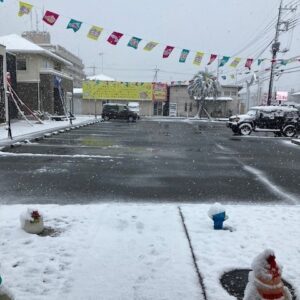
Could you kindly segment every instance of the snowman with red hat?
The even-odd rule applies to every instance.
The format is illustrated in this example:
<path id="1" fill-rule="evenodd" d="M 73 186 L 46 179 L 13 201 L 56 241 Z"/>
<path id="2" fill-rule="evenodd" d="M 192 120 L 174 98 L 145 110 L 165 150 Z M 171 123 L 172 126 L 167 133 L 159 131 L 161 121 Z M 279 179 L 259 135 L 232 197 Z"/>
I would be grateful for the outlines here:
<path id="1" fill-rule="evenodd" d="M 264 252 L 257 256 L 254 260 L 252 264 L 252 270 L 249 274 L 249 281 L 245 291 L 245 295 L 243 300 L 267 300 L 271 299 L 276 300 L 292 300 L 292 296 L 288 289 L 284 285 L 281 278 L 282 269 L 276 262 L 276 258 L 272 250 L 265 250 Z"/>

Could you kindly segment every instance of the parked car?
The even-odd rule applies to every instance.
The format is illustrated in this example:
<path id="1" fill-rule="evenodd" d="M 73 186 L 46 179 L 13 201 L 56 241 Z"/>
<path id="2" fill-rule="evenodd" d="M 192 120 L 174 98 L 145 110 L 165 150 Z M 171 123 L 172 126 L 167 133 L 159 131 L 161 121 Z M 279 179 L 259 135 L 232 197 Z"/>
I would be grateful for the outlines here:
<path id="1" fill-rule="evenodd" d="M 137 114 L 139 120 L 140 118 L 140 106 L 139 102 L 129 102 L 128 105 L 129 109 Z"/>
<path id="2" fill-rule="evenodd" d="M 287 137 L 293 137 L 300 128 L 300 119 L 299 112 L 296 108 L 284 106 L 258 106 L 256 107 L 252 107 L 247 113 L 243 115 L 239 115 L 231 116 L 227 123 L 227 127 L 231 128 L 235 134 L 246 135 L 250 135 L 252 131 L 257 132 L 261 131 L 265 131 L 274 132 L 277 137 L 283 135 Z"/>
<path id="3" fill-rule="evenodd" d="M 107 121 L 111 119 L 120 119 L 127 120 L 130 122 L 134 122 L 138 119 L 138 115 L 134 112 L 129 109 L 129 107 L 123 104 L 104 104 L 102 112 L 102 119 L 105 121 Z"/>

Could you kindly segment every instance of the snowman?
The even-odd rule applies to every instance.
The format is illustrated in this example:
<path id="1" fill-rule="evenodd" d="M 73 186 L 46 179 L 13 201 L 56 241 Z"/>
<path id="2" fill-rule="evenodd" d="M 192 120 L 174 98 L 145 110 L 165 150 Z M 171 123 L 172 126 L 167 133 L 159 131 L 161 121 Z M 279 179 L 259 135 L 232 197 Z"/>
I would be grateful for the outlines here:
<path id="1" fill-rule="evenodd" d="M 280 266 L 277 265 L 275 258 L 274 252 L 271 250 L 266 250 L 256 257 L 252 263 L 252 270 L 249 274 L 249 281 L 245 291 L 245 295 L 243 300 L 266 300 L 270 299 L 277 300 L 292 300 L 291 294 L 287 288 L 284 285 L 281 279 L 281 274 L 282 270 Z"/>

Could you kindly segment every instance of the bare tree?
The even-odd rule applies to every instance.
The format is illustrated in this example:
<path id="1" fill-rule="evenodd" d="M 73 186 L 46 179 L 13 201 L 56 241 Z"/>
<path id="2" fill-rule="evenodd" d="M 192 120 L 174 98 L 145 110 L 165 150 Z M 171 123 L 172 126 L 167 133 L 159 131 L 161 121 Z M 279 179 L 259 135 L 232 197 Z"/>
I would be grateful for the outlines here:
<path id="1" fill-rule="evenodd" d="M 210 73 L 205 71 L 199 71 L 193 78 L 188 87 L 188 92 L 191 98 L 195 100 L 195 101 L 199 101 L 199 106 L 198 111 L 195 117 L 196 117 L 200 118 L 202 111 L 204 111 L 210 120 L 211 118 L 205 107 L 205 102 L 206 98 L 210 97 L 217 98 L 218 95 L 220 90 L 220 86 L 218 81 L 216 77 Z"/>

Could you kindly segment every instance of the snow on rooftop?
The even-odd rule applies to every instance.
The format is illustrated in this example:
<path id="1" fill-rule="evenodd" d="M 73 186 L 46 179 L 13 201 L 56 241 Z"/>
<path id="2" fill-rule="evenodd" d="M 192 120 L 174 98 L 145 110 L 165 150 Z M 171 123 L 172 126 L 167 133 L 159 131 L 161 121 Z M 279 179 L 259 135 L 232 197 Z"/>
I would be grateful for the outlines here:
<path id="1" fill-rule="evenodd" d="M 81 88 L 73 88 L 73 94 L 82 94 L 83 93 L 83 89 Z"/>
<path id="2" fill-rule="evenodd" d="M 87 79 L 90 80 L 108 81 L 115 81 L 115 79 L 108 76 L 104 74 L 97 74 L 99 75 L 88 76 Z"/>
<path id="3" fill-rule="evenodd" d="M 0 39 L 0 44 L 2 44 L 6 47 L 8 51 L 20 53 L 37 53 L 45 55 L 53 58 L 67 65 L 72 65 L 70 62 L 37 45 L 30 41 L 16 34 L 9 34 L 11 35 L 1 36 Z"/>

